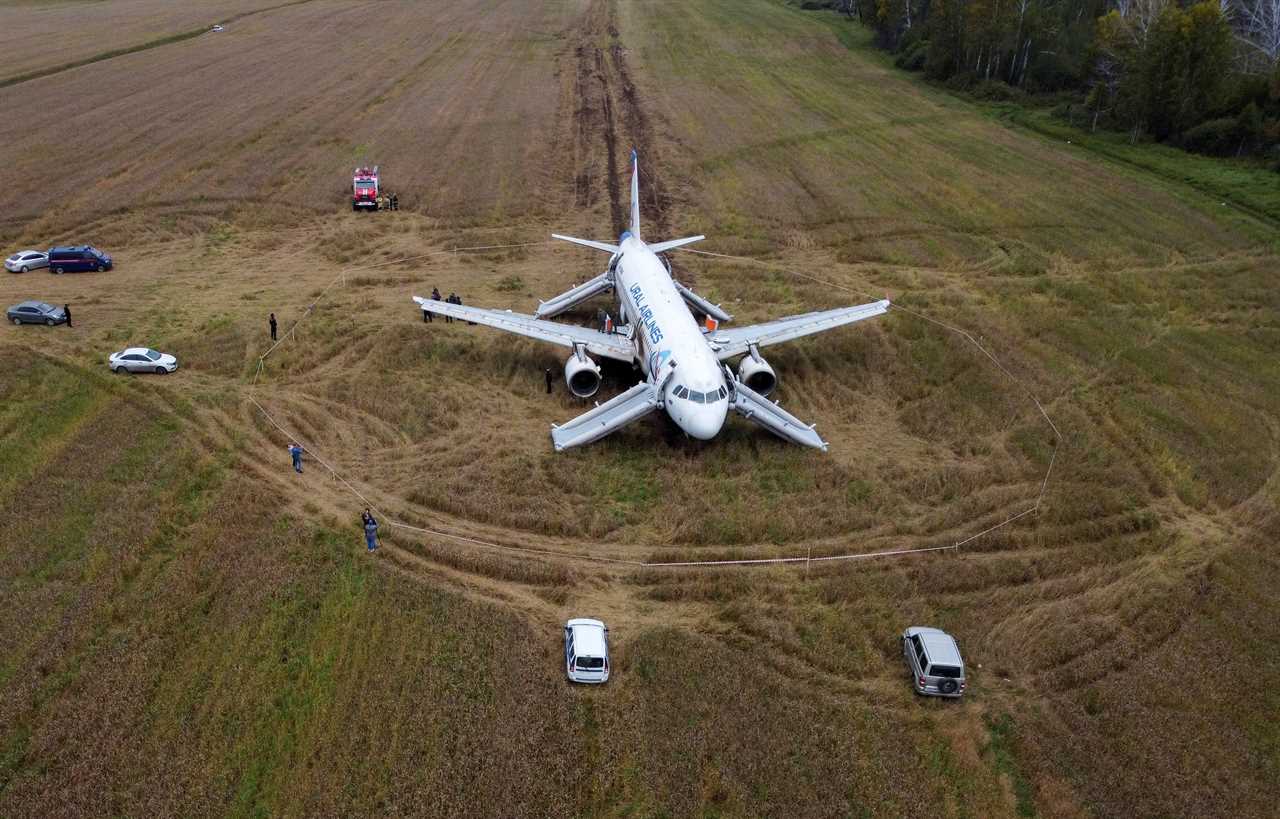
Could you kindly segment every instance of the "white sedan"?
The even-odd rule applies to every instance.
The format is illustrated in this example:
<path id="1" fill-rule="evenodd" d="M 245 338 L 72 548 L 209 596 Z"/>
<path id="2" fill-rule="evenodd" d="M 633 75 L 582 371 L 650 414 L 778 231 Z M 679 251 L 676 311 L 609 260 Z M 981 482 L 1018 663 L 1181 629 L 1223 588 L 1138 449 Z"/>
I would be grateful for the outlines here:
<path id="1" fill-rule="evenodd" d="M 153 372 L 159 374 L 166 374 L 175 371 L 178 367 L 178 362 L 175 356 L 167 354 L 148 348 L 135 347 L 111 354 L 108 361 L 110 370 L 118 374 L 141 372 Z"/>
<path id="2" fill-rule="evenodd" d="M 46 252 L 34 250 L 24 250 L 13 254 L 5 260 L 4 266 L 9 272 L 18 273 L 25 273 L 32 269 L 45 268 L 49 266 L 48 256 Z"/>

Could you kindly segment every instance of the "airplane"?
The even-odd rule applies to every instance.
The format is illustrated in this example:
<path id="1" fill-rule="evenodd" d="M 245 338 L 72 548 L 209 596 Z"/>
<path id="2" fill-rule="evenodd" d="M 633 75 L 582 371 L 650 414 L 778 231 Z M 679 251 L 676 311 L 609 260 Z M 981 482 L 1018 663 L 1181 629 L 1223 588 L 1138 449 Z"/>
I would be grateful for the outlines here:
<path id="1" fill-rule="evenodd" d="M 674 279 L 670 267 L 659 254 L 705 239 L 700 235 L 648 244 L 640 236 L 638 157 L 633 149 L 630 225 L 615 244 L 554 234 L 553 238 L 612 254 L 605 272 L 540 305 L 532 315 L 459 305 L 436 299 L 412 297 L 425 313 L 447 316 L 556 344 L 572 351 L 563 369 L 568 388 L 577 398 L 591 398 L 599 390 L 601 375 L 592 355 L 640 365 L 645 380 L 563 425 L 552 425 L 551 436 L 556 452 L 591 443 L 661 408 L 692 439 L 711 440 L 722 430 L 730 410 L 795 443 L 827 451 L 828 445 L 814 429 L 766 398 L 778 384 L 774 370 L 760 354 L 761 348 L 882 315 L 891 307 L 888 300 L 803 314 L 755 325 L 720 330 L 733 316 Z M 616 294 L 620 325 L 599 330 L 547 320 L 592 297 L 611 291 Z M 736 374 L 724 361 L 742 355 Z M 693 309 L 707 316 L 705 330 L 696 320 Z"/>

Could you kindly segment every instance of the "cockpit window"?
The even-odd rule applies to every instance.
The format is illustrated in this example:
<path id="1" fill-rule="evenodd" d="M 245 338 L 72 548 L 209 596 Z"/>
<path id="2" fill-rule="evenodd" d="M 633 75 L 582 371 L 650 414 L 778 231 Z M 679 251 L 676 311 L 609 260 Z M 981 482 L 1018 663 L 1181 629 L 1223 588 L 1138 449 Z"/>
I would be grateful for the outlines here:
<path id="1" fill-rule="evenodd" d="M 719 389 L 719 395 L 721 399 L 727 398 L 728 393 L 726 387 L 722 386 Z"/>
<path id="2" fill-rule="evenodd" d="M 689 392 L 681 385 L 677 385 L 673 391 L 676 396 L 682 398 L 686 398 Z"/>
<path id="3" fill-rule="evenodd" d="M 695 403 L 704 403 L 704 395 L 702 392 L 694 391 L 690 391 L 689 396 L 689 400 Z"/>

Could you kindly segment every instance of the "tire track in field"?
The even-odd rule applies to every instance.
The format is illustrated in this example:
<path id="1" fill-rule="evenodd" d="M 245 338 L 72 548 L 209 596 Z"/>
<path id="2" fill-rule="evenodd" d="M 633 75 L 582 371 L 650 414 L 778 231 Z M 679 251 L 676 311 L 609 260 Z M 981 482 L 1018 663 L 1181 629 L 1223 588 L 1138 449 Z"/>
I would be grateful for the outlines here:
<path id="1" fill-rule="evenodd" d="M 642 202 L 644 222 L 653 226 L 653 234 L 666 234 L 669 196 L 654 169 L 659 168 L 652 125 L 629 69 L 626 54 L 617 25 L 613 0 L 593 0 L 584 14 L 580 25 L 571 34 L 574 76 L 572 88 L 574 180 L 574 205 L 586 209 L 599 200 L 599 182 L 602 178 L 615 237 L 628 227 L 630 206 L 629 201 L 630 147 L 638 151 L 642 164 Z"/>

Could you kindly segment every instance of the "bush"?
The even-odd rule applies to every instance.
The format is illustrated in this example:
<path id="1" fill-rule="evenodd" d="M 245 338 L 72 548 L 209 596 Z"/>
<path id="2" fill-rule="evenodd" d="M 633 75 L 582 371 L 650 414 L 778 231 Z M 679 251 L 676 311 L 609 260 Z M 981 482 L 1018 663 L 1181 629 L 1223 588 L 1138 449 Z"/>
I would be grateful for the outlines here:
<path id="1" fill-rule="evenodd" d="M 979 100 L 995 102 L 1015 102 L 1020 101 L 1025 97 L 1025 93 L 999 80 L 983 80 L 974 85 L 970 90 L 970 95 Z"/>
<path id="2" fill-rule="evenodd" d="M 1180 145 L 1187 150 L 1197 153 L 1220 156 L 1225 156 L 1236 152 L 1240 145 L 1240 139 L 1236 117 L 1224 117 L 1206 121 L 1187 130 L 1179 140 Z"/>
<path id="3" fill-rule="evenodd" d="M 903 50 L 895 60 L 895 66 L 910 71 L 920 71 L 924 70 L 928 54 L 928 40 L 922 40 L 914 43 Z"/>

